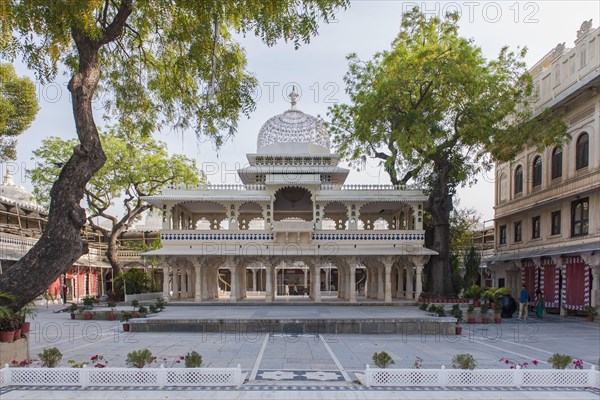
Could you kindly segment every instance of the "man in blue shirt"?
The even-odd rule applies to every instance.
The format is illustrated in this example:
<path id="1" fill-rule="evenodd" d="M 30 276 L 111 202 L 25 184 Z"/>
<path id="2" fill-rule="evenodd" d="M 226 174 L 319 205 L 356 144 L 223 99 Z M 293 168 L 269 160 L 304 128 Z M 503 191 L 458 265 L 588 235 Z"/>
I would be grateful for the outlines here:
<path id="1" fill-rule="evenodd" d="M 518 320 L 522 320 L 520 319 L 526 320 L 528 315 L 528 304 L 530 300 L 530 295 L 526 288 L 524 284 L 520 293 L 519 304 L 519 315 Z"/>

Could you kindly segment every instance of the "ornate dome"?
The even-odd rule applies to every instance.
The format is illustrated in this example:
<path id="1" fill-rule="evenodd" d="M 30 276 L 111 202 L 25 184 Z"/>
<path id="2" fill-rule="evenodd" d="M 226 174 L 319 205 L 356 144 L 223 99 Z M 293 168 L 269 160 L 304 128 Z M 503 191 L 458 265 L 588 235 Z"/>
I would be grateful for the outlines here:
<path id="1" fill-rule="evenodd" d="M 258 153 L 264 153 L 273 150 L 276 152 L 288 152 L 284 148 L 290 151 L 297 152 L 325 152 L 329 153 L 330 145 L 330 141 L 329 134 L 324 124 L 317 118 L 302 112 L 296 109 L 296 101 L 298 96 L 294 89 L 290 95 L 291 101 L 291 108 L 283 113 L 267 120 L 261 128 L 258 135 L 257 143 Z M 295 146 L 292 144 L 298 144 L 301 146 Z"/>

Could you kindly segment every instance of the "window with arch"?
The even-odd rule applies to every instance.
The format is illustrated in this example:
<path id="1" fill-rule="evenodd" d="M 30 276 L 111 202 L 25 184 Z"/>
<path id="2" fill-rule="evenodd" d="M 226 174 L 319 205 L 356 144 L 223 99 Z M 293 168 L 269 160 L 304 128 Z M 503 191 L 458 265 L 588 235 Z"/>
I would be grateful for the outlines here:
<path id="1" fill-rule="evenodd" d="M 552 152 L 551 165 L 551 175 L 552 179 L 556 179 L 562 176 L 562 149 L 559 147 L 555 147 Z"/>
<path id="2" fill-rule="evenodd" d="M 578 137 L 576 144 L 576 169 L 578 170 L 582 168 L 587 167 L 589 162 L 589 135 L 585 132 Z"/>
<path id="3" fill-rule="evenodd" d="M 521 165 L 520 165 L 516 167 L 514 177 L 514 193 L 517 194 L 521 194 L 523 191 L 523 169 Z"/>
<path id="4" fill-rule="evenodd" d="M 533 166 L 532 187 L 535 188 L 541 186 L 542 180 L 542 159 L 539 155 L 534 158 L 532 168 Z"/>

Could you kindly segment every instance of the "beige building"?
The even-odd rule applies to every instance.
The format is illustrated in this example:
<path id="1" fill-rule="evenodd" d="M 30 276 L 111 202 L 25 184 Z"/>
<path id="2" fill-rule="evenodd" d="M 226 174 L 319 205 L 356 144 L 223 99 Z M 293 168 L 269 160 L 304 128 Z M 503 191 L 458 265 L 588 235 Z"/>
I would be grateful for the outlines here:
<path id="1" fill-rule="evenodd" d="M 570 141 L 563 146 L 549 147 L 540 152 L 533 148 L 526 149 L 511 162 L 498 164 L 496 168 L 495 224 L 495 255 L 486 260 L 496 286 L 509 287 L 516 296 L 522 284 L 526 285 L 533 298 L 537 290 L 543 291 L 546 307 L 558 309 L 563 314 L 568 310 L 582 310 L 587 306 L 600 304 L 600 38 L 600 28 L 593 29 L 591 20 L 583 23 L 572 48 L 565 48 L 564 43 L 556 46 L 531 69 L 538 95 L 534 108 L 534 115 L 548 108 L 561 115 L 571 136 Z"/>

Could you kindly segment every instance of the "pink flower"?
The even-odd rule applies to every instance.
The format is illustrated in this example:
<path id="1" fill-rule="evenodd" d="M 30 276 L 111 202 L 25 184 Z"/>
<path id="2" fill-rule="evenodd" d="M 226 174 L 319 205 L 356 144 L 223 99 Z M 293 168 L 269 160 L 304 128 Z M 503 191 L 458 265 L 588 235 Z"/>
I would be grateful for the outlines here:
<path id="1" fill-rule="evenodd" d="M 510 362 L 507 358 L 505 361 L 505 364 L 509 364 Z"/>
<path id="2" fill-rule="evenodd" d="M 94 366 L 96 368 L 104 368 L 107 366 L 104 364 L 99 363 Z"/>
<path id="3" fill-rule="evenodd" d="M 181 361 L 182 360 L 177 360 L 176 363 L 180 363 Z"/>
<path id="4" fill-rule="evenodd" d="M 184 356 L 180 356 L 179 358 L 180 360 L 184 360 L 186 358 Z"/>
<path id="5" fill-rule="evenodd" d="M 511 364 L 510 369 L 515 369 L 515 366 L 512 366 Z"/>
<path id="6" fill-rule="evenodd" d="M 91 357 L 91 361 L 95 361 L 97 360 L 99 356 L 97 355 L 95 355 Z"/>
<path id="7" fill-rule="evenodd" d="M 537 366 L 539 362 L 537 360 L 533 360 L 532 363 L 536 366 Z"/>

